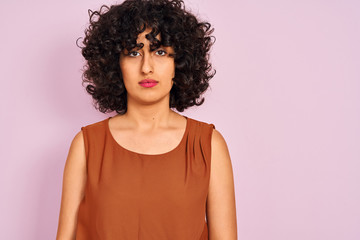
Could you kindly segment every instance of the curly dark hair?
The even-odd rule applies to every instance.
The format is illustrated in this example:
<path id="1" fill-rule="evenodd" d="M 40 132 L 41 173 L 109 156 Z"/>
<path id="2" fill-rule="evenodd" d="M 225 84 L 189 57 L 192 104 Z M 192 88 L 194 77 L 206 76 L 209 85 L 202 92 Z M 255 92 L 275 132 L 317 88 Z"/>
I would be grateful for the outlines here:
<path id="1" fill-rule="evenodd" d="M 201 22 L 191 13 L 186 10 L 182 0 L 127 0 L 120 4 L 110 6 L 102 5 L 99 11 L 89 11 L 90 23 L 85 32 L 85 37 L 82 42 L 84 46 L 79 46 L 82 50 L 82 54 L 86 60 L 82 77 L 83 85 L 87 83 L 86 90 L 93 98 L 95 108 L 103 113 L 115 111 L 119 114 L 124 114 L 127 110 L 127 92 L 124 85 L 119 63 L 120 52 L 124 49 L 130 50 L 138 46 L 136 37 L 148 27 L 153 30 L 146 37 L 151 43 L 152 50 L 161 46 L 172 46 L 174 50 L 175 73 L 174 84 L 170 92 L 170 98 L 169 107 L 181 112 L 190 106 L 203 104 L 204 100 L 201 96 L 209 87 L 209 80 L 215 75 L 216 71 L 209 62 L 209 51 L 216 39 L 212 34 L 214 30 L 208 22 Z M 161 41 L 155 38 L 159 32 L 161 36 Z"/>

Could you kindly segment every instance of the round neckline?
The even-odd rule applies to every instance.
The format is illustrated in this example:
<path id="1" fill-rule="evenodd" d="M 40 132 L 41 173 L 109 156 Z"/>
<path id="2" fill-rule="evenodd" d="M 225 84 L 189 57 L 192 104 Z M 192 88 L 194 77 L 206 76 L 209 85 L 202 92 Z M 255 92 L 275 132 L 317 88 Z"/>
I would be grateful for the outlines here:
<path id="1" fill-rule="evenodd" d="M 105 124 L 106 126 L 106 130 L 111 139 L 112 142 L 121 149 L 132 154 L 138 155 L 146 157 L 157 157 L 167 155 L 172 153 L 179 149 L 185 140 L 189 128 L 189 124 L 190 120 L 189 117 L 182 115 L 182 116 L 186 118 L 186 124 L 184 132 L 182 137 L 180 141 L 175 148 L 167 152 L 158 154 L 148 154 L 136 152 L 128 149 L 119 144 L 115 139 L 110 130 L 109 121 L 112 117 L 108 117 L 106 120 Z"/>

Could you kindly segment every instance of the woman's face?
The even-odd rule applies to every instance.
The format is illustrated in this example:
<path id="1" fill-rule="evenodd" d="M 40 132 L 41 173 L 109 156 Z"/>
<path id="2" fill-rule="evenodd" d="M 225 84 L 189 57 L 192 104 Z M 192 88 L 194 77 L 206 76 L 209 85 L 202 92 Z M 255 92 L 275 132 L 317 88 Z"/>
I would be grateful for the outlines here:
<path id="1" fill-rule="evenodd" d="M 140 49 L 135 49 L 128 51 L 125 49 L 121 53 L 119 62 L 122 73 L 124 84 L 127 91 L 127 95 L 128 101 L 136 101 L 143 104 L 155 103 L 162 100 L 169 101 L 170 91 L 172 87 L 175 74 L 175 67 L 174 58 L 168 55 L 175 52 L 172 47 L 161 47 L 151 52 L 150 49 L 150 42 L 144 36 L 152 30 L 148 28 L 142 33 L 138 35 L 137 43 L 142 43 L 145 45 Z M 150 80 L 154 80 L 158 83 L 150 88 L 151 84 L 140 84 L 141 81 L 146 79 Z M 155 37 L 161 41 L 160 34 Z"/>

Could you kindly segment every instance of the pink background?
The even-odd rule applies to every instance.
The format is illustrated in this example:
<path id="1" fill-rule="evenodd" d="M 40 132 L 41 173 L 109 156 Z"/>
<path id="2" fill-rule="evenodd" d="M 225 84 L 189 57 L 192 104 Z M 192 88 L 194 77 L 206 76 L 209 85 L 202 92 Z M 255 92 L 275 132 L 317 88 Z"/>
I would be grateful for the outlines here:
<path id="1" fill-rule="evenodd" d="M 181 114 L 214 124 L 227 141 L 232 159 L 235 181 L 237 206 L 238 238 L 242 240 L 360 240 L 360 37 L 360 2 L 356 0 L 328 1 L 315 0 L 291 1 L 284 0 L 232 1 L 186 0 L 188 8 L 213 24 L 217 39 L 212 54 L 212 59 L 217 72 L 203 106 L 186 111 Z M 98 9 L 102 3 L 110 4 L 115 2 L 98 0 L 58 1 L 1 1 L 0 46 L 1 64 L 0 185 L 0 239 L 33 240 L 55 239 L 60 205 L 63 169 L 71 141 L 81 127 L 111 116 L 98 113 L 92 106 L 90 97 L 81 85 L 82 56 L 74 41 L 81 36 L 88 21 L 87 9 Z"/>

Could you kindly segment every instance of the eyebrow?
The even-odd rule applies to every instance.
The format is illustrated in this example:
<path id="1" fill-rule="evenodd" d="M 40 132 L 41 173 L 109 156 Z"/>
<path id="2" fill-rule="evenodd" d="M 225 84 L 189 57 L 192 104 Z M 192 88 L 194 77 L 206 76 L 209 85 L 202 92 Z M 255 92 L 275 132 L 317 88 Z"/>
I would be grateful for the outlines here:
<path id="1" fill-rule="evenodd" d="M 170 47 L 172 46 L 165 46 L 161 44 L 157 47 L 152 49 L 152 50 L 151 49 L 152 46 L 156 46 L 152 44 L 151 44 L 149 45 L 151 52 L 152 51 L 154 51 L 160 48 L 165 48 Z M 145 45 L 141 42 L 137 43 L 140 44 L 142 44 L 142 46 L 136 46 L 133 48 L 128 51 L 137 50 L 143 49 Z"/>
<path id="2" fill-rule="evenodd" d="M 125 47 L 121 52 L 121 54 L 128 54 L 133 51 L 137 51 L 142 49 L 144 46 L 145 45 L 141 42 L 137 43 L 138 45 L 141 44 L 143 45 L 138 47 L 136 46 L 134 47 L 129 50 Z M 175 46 L 165 46 L 161 44 L 159 44 L 159 46 L 157 48 L 151 49 L 151 46 L 155 46 L 151 44 L 149 45 L 150 47 L 150 52 L 152 52 L 158 50 L 160 48 L 164 48 L 164 49 L 173 47 Z M 172 51 L 166 50 L 168 53 L 170 57 L 175 57 L 176 53 L 174 48 Z M 128 52 L 126 53 L 124 53 L 124 50 Z"/>

